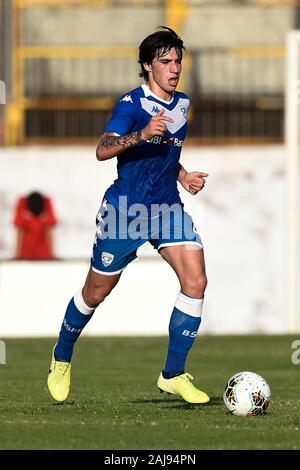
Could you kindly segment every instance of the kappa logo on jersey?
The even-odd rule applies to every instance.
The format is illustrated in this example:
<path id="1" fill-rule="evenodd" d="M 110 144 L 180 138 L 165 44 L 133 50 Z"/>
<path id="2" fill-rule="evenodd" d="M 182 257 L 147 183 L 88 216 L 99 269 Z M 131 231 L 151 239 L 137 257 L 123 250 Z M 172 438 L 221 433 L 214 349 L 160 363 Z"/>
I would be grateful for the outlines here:
<path id="1" fill-rule="evenodd" d="M 157 106 L 153 106 L 151 113 L 156 113 L 156 114 L 160 111 L 158 107 Z"/>
<path id="2" fill-rule="evenodd" d="M 120 100 L 120 101 L 131 102 L 133 105 L 132 97 L 131 99 L 131 95 L 127 95 Z"/>
<path id="3" fill-rule="evenodd" d="M 102 252 L 101 259 L 102 262 L 105 267 L 109 266 L 112 262 L 114 258 L 114 255 L 110 253 L 106 252 Z"/>
<path id="4" fill-rule="evenodd" d="M 100 238 L 102 237 L 102 229 L 100 225 L 97 225 L 96 230 L 96 234 L 95 243 L 97 243 L 97 237 Z"/>

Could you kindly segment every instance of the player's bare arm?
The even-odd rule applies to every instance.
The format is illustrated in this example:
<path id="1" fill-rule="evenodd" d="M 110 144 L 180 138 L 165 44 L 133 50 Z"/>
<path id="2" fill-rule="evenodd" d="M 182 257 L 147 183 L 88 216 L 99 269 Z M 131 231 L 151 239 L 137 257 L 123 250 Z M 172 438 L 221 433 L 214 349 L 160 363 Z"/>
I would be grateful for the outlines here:
<path id="1" fill-rule="evenodd" d="M 96 155 L 98 160 L 101 161 L 109 159 L 136 145 L 137 145 L 143 141 L 142 136 L 142 131 L 136 131 L 124 136 L 117 136 L 113 133 L 104 133 L 101 137 L 96 150 Z"/>
<path id="2" fill-rule="evenodd" d="M 187 191 L 193 195 L 195 195 L 200 191 L 202 190 L 205 185 L 205 178 L 209 176 L 207 173 L 201 172 L 187 172 L 181 164 L 179 162 L 179 165 L 178 180 L 181 184 Z"/>
<path id="3" fill-rule="evenodd" d="M 120 154 L 126 150 L 132 147 L 150 139 L 155 136 L 164 136 L 166 131 L 166 125 L 164 121 L 173 123 L 174 120 L 164 115 L 165 110 L 163 109 L 156 114 L 156 115 L 152 117 L 147 126 L 142 130 L 133 132 L 124 136 L 117 136 L 113 133 L 104 133 L 101 137 L 96 152 L 97 159 L 100 161 L 106 160 L 114 157 Z M 167 143 L 170 139 L 162 142 Z"/>

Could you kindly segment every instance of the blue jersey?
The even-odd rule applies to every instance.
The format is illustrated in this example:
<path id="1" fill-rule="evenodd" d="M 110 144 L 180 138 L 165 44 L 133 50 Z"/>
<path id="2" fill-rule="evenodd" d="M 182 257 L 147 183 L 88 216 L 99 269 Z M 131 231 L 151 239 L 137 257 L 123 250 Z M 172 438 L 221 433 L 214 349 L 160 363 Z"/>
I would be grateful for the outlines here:
<path id="1" fill-rule="evenodd" d="M 122 210 L 119 204 L 119 196 L 126 196 L 128 206 L 135 203 L 143 204 L 148 208 L 153 204 L 168 204 L 181 203 L 177 185 L 181 148 L 186 135 L 187 127 L 187 117 L 190 101 L 186 94 L 174 92 L 172 99 L 168 101 L 162 99 L 153 94 L 147 85 L 143 85 L 127 93 L 117 102 L 110 120 L 105 128 L 105 132 L 112 132 L 120 136 L 141 130 L 146 127 L 152 117 L 156 115 L 160 110 L 165 109 L 164 115 L 174 119 L 173 123 L 165 121 L 167 129 L 165 136 L 168 139 L 173 137 L 172 143 L 164 144 L 161 137 L 156 136 L 129 149 L 117 156 L 118 162 L 117 166 L 118 177 L 105 193 L 106 199 L 116 207 Z"/>

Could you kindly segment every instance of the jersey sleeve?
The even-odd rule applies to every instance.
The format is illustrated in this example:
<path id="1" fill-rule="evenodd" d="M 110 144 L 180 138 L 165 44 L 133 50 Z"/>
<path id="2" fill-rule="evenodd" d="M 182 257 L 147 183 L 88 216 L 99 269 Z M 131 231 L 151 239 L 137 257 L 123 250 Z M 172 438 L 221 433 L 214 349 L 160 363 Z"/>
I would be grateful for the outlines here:
<path id="1" fill-rule="evenodd" d="M 121 136 L 130 133 L 133 129 L 135 125 L 137 120 L 138 108 L 134 101 L 133 95 L 126 95 L 118 101 L 114 108 L 112 116 L 109 121 L 105 127 L 104 132 L 113 132 Z"/>

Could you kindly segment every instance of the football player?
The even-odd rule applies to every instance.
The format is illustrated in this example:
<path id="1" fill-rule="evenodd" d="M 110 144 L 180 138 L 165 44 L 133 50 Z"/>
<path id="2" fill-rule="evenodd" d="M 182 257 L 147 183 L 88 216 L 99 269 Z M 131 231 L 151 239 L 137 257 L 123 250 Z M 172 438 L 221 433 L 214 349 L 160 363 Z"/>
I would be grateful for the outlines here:
<path id="1" fill-rule="evenodd" d="M 117 157 L 118 177 L 106 191 L 97 217 L 97 228 L 90 268 L 84 285 L 69 302 L 61 328 L 58 340 L 53 350 L 48 381 L 48 386 L 51 396 L 58 402 L 66 400 L 70 387 L 71 359 L 74 345 L 84 327 L 91 318 L 95 310 L 117 284 L 125 267 L 136 257 L 137 249 L 148 240 L 174 270 L 179 280 L 180 288 L 170 320 L 168 349 L 164 367 L 158 378 L 157 385 L 161 391 L 179 395 L 187 402 L 203 404 L 209 401 L 208 395 L 194 386 L 192 382 L 193 377 L 185 371 L 185 364 L 188 353 L 194 342 L 201 320 L 205 289 L 207 283 L 202 241 L 190 217 L 184 210 L 177 186 L 178 181 L 185 190 L 194 195 L 204 187 L 207 174 L 199 171 L 187 172 L 179 162 L 182 146 L 187 130 L 187 117 L 190 101 L 187 95 L 176 90 L 181 75 L 184 46 L 180 37 L 171 28 L 163 28 L 143 39 L 139 49 L 140 76 L 144 78 L 145 83 L 122 96 L 117 103 L 97 147 L 96 154 L 100 162 Z M 138 204 L 139 217 L 136 210 Z"/>

